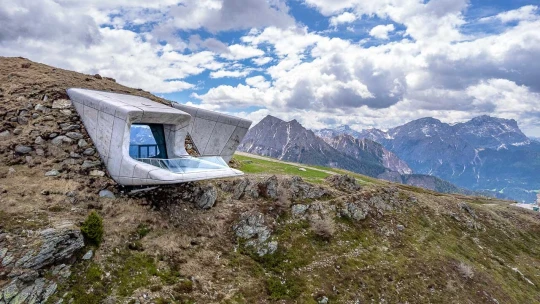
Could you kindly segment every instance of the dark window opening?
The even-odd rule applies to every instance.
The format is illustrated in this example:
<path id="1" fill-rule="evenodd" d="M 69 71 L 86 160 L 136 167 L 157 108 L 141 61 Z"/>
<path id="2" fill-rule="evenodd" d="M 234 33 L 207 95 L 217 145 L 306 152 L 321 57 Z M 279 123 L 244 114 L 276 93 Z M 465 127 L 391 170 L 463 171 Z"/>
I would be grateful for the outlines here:
<path id="1" fill-rule="evenodd" d="M 159 124 L 132 124 L 130 132 L 130 142 L 129 155 L 133 158 L 139 159 L 142 158 L 154 158 L 167 159 L 166 145 L 163 125 Z"/>

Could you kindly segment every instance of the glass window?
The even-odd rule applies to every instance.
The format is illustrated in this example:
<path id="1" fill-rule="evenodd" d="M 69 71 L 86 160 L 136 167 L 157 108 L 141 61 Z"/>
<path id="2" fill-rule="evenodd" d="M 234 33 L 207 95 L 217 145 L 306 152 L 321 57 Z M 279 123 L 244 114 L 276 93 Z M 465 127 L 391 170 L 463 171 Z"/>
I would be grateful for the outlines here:
<path id="1" fill-rule="evenodd" d="M 139 159 L 142 158 L 156 158 L 165 159 L 167 158 L 166 145 L 163 125 L 159 124 L 132 124 L 130 132 L 130 142 L 129 155 L 133 158 Z"/>

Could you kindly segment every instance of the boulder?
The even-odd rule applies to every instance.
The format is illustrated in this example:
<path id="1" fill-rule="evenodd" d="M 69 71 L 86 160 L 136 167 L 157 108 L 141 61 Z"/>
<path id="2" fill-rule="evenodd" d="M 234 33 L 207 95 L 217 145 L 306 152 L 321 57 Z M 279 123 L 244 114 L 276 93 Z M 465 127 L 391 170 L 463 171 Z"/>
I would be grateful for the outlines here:
<path id="1" fill-rule="evenodd" d="M 94 176 L 101 177 L 105 176 L 105 172 L 100 170 L 91 170 L 89 174 L 90 176 Z"/>
<path id="2" fill-rule="evenodd" d="M 74 141 L 72 139 L 62 135 L 63 136 L 58 136 L 51 140 L 51 142 L 52 144 L 57 146 L 62 144 L 65 143 L 70 143 Z"/>
<path id="3" fill-rule="evenodd" d="M 47 171 L 45 174 L 45 176 L 58 176 L 60 174 L 59 171 L 52 169 L 54 170 Z"/>
<path id="4" fill-rule="evenodd" d="M 10 136 L 10 132 L 7 130 L 0 132 L 0 138 L 6 138 Z"/>
<path id="5" fill-rule="evenodd" d="M 44 113 L 46 113 L 50 112 L 50 109 L 47 107 L 40 104 L 37 104 L 34 109 L 37 111 Z"/>
<path id="6" fill-rule="evenodd" d="M 212 185 L 208 185 L 208 186 L 201 188 L 200 193 L 194 200 L 195 205 L 197 208 L 204 209 L 210 209 L 214 205 L 217 198 L 217 189 Z"/>
<path id="7" fill-rule="evenodd" d="M 274 253 L 277 249 L 279 243 L 271 240 L 271 234 L 272 230 L 265 223 L 265 219 L 263 214 L 259 212 L 242 214 L 239 222 L 233 226 L 233 229 L 237 238 L 245 240 L 245 246 L 253 248 L 258 255 L 261 256 Z"/>
<path id="8" fill-rule="evenodd" d="M 83 138 L 84 137 L 83 134 L 82 134 L 78 132 L 70 132 L 66 133 L 66 136 L 72 139 L 78 140 Z"/>
<path id="9" fill-rule="evenodd" d="M 105 198 L 115 199 L 116 198 L 114 194 L 114 193 L 108 190 L 104 189 L 99 192 L 99 196 Z"/>
<path id="10" fill-rule="evenodd" d="M 70 274 L 69 267 L 61 262 L 73 261 L 77 252 L 84 247 L 83 236 L 79 229 L 71 224 L 65 224 L 31 233 L 26 232 L 20 235 L 16 234 L 11 234 L 0 242 L 3 266 L 2 270 L 4 278 L 9 278 L 5 285 L 0 286 L 0 303 L 45 303 L 50 296 L 57 290 L 57 284 L 51 280 L 59 280 L 67 278 Z M 63 271 L 55 271 L 59 268 Z"/>
<path id="11" fill-rule="evenodd" d="M 277 199 L 279 194 L 278 189 L 278 181 L 277 177 L 274 175 L 265 180 L 265 181 L 258 184 L 259 191 L 259 195 L 263 197 L 274 199 Z"/>
<path id="12" fill-rule="evenodd" d="M 358 221 L 364 220 L 367 216 L 368 212 L 366 207 L 362 208 L 357 204 L 353 203 L 345 203 L 343 207 L 339 211 L 340 215 L 349 218 L 353 220 Z"/>
<path id="13" fill-rule="evenodd" d="M 21 145 L 17 145 L 15 148 L 15 152 L 19 153 L 20 154 L 27 154 L 31 152 L 32 150 L 32 148 L 28 146 Z"/>
<path id="14" fill-rule="evenodd" d="M 284 180 L 282 184 L 284 188 L 288 190 L 288 195 L 291 199 L 296 200 L 314 199 L 318 199 L 322 197 L 330 195 L 330 193 L 324 188 L 307 183 L 301 178 L 297 176 L 292 177 Z"/>
<path id="15" fill-rule="evenodd" d="M 353 192 L 357 191 L 361 189 L 360 185 L 356 182 L 355 178 L 348 175 L 330 175 L 332 176 L 328 176 L 325 180 L 329 183 L 335 188 L 344 191 L 349 192 Z"/>
<path id="16" fill-rule="evenodd" d="M 95 167 L 100 165 L 102 163 L 99 161 L 93 161 L 85 160 L 82 165 L 82 169 L 86 169 Z"/>
<path id="17" fill-rule="evenodd" d="M 293 217 L 302 217 L 306 212 L 309 208 L 309 205 L 297 204 L 295 205 L 293 205 L 291 209 L 292 209 L 292 213 Z"/>
<path id="18" fill-rule="evenodd" d="M 83 153 L 84 155 L 89 156 L 94 155 L 95 153 L 95 149 L 93 148 L 88 148 L 84 150 Z"/>
<path id="19" fill-rule="evenodd" d="M 84 139 L 80 139 L 78 142 L 78 146 L 81 148 L 87 147 L 88 145 L 88 144 Z"/>
<path id="20" fill-rule="evenodd" d="M 71 101 L 66 99 L 61 99 L 53 101 L 52 106 L 53 109 L 66 109 L 71 107 Z"/>

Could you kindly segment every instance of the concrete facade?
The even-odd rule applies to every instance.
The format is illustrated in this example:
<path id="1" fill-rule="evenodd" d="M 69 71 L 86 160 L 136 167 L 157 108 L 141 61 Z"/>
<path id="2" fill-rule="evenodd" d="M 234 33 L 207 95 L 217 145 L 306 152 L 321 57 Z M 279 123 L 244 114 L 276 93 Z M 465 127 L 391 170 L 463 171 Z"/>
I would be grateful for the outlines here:
<path id="1" fill-rule="evenodd" d="M 237 148 L 251 126 L 251 121 L 220 113 L 176 103 L 172 105 L 175 108 L 190 114 L 192 118 L 187 128 L 187 132 L 191 137 L 195 145 L 201 156 L 212 156 L 219 155 L 227 162 L 231 159 Z"/>
<path id="2" fill-rule="evenodd" d="M 251 124 L 250 121 L 223 114 L 180 105 L 172 107 L 154 102 L 143 97 L 73 88 L 67 92 L 82 120 L 111 177 L 120 185 L 146 185 L 169 184 L 242 175 L 242 172 L 228 167 L 227 164 Z M 131 125 L 135 123 L 154 124 L 163 124 L 168 159 L 133 159 L 129 153 Z M 185 148 L 185 137 L 189 133 L 202 157 L 190 157 Z"/>

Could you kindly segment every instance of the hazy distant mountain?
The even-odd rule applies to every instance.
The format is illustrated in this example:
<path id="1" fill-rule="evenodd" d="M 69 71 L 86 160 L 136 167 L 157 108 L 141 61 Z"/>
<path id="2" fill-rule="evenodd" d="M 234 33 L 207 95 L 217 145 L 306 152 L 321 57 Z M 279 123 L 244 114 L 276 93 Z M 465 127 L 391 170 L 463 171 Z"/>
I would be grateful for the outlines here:
<path id="1" fill-rule="evenodd" d="M 323 129 L 315 131 L 314 131 L 316 135 L 324 139 L 328 139 L 341 135 L 345 134 L 350 135 L 356 138 L 359 138 L 361 134 L 358 131 L 354 130 L 347 125 L 343 125 L 337 127 L 333 129 Z"/>
<path id="2" fill-rule="evenodd" d="M 477 191 L 488 190 L 497 191 L 517 200 L 534 201 L 535 194 L 534 190 L 540 189 L 540 143 L 529 139 L 520 130 L 516 121 L 486 116 L 479 116 L 467 122 L 450 125 L 433 118 L 422 118 L 391 129 L 386 132 L 378 129 L 370 129 L 359 132 L 358 138 L 367 138 L 378 142 L 394 153 L 411 167 L 415 173 L 434 175 L 462 187 Z"/>
<path id="3" fill-rule="evenodd" d="M 257 154 L 294 162 L 316 165 L 320 165 L 344 169 L 374 177 L 407 184 L 423 187 L 441 192 L 454 193 L 469 193 L 437 177 L 418 174 L 409 174 L 411 170 L 406 163 L 378 143 L 370 140 L 359 140 L 349 135 L 342 135 L 323 139 L 319 137 L 312 131 L 306 129 L 295 120 L 287 122 L 269 115 L 256 125 L 251 128 L 238 148 L 241 151 Z"/>

